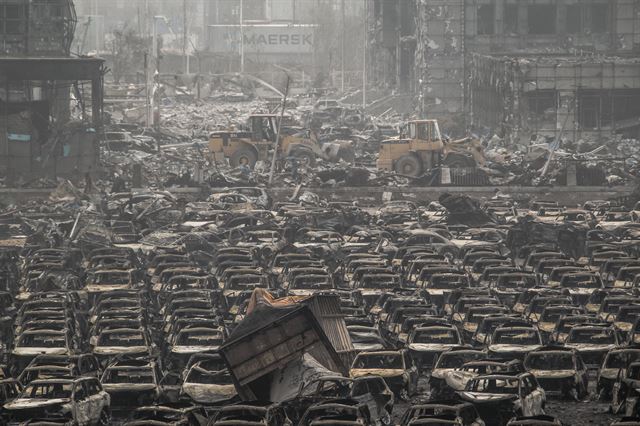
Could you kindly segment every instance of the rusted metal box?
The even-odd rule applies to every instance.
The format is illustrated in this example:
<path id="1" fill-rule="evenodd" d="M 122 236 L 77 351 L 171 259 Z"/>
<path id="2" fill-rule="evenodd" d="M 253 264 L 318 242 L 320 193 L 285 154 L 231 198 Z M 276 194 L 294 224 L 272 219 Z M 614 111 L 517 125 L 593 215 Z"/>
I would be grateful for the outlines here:
<path id="1" fill-rule="evenodd" d="M 303 305 L 292 309 L 283 310 L 284 315 L 261 326 L 224 344 L 219 350 L 228 367 L 237 390 L 240 397 L 246 400 L 253 400 L 264 396 L 268 375 L 297 359 L 305 353 L 309 353 L 326 368 L 346 376 L 347 371 L 345 366 L 309 307 Z"/>

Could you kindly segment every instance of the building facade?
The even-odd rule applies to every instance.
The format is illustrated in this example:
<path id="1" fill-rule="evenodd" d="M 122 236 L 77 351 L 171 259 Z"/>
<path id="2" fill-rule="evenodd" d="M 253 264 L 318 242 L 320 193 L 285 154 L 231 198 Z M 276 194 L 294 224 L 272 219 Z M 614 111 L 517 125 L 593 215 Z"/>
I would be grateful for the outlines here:
<path id="1" fill-rule="evenodd" d="M 633 110 L 624 105 L 640 102 L 640 82 L 633 77 L 640 74 L 635 58 L 640 54 L 640 3 L 634 0 L 415 0 L 409 1 L 373 0 L 376 16 L 372 39 L 374 55 L 390 57 L 373 74 L 378 82 L 415 93 L 423 114 L 448 119 L 462 126 L 487 126 L 505 133 L 522 132 L 556 135 L 563 129 L 578 138 L 591 133 L 605 134 L 633 128 Z M 417 18 L 412 26 L 403 18 L 409 13 Z"/>
<path id="2" fill-rule="evenodd" d="M 71 0 L 0 0 L 0 112 L 0 174 L 8 183 L 33 181 L 45 177 L 73 177 L 84 173 L 96 171 L 99 158 L 98 134 L 102 123 L 102 95 L 103 61 L 95 58 L 78 58 L 70 56 L 76 21 L 75 11 Z"/>

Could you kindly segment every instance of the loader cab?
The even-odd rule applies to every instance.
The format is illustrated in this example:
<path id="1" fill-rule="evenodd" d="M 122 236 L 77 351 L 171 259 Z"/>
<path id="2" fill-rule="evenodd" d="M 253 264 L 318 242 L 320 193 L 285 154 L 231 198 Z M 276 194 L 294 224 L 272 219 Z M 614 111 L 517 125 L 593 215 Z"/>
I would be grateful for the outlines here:
<path id="1" fill-rule="evenodd" d="M 251 140 L 254 142 L 275 142 L 277 131 L 277 120 L 275 115 L 269 114 L 256 114 L 258 115 L 253 115 L 249 118 L 251 133 Z"/>
<path id="2" fill-rule="evenodd" d="M 408 123 L 409 139 L 422 142 L 441 142 L 442 139 L 437 120 L 419 120 L 417 121 L 412 121 Z"/>

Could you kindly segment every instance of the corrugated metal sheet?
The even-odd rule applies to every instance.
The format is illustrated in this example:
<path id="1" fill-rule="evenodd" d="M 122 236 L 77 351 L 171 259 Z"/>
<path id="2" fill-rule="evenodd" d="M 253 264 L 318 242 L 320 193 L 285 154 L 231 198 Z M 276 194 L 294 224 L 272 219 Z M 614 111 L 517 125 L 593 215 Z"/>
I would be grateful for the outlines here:
<path id="1" fill-rule="evenodd" d="M 341 311 L 339 296 L 335 294 L 319 294 L 309 300 L 308 304 L 329 340 L 338 354 L 353 351 L 354 347 L 349 334 L 344 320 L 344 316 Z"/>

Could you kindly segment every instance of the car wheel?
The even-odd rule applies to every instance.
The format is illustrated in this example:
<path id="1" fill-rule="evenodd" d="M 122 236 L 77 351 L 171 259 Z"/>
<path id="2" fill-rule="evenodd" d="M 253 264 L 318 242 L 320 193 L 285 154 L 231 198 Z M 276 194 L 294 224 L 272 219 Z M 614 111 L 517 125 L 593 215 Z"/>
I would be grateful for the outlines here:
<path id="1" fill-rule="evenodd" d="M 98 425 L 102 426 L 106 426 L 111 424 L 111 417 L 109 412 L 105 409 L 104 408 L 100 414 Z"/>
<path id="2" fill-rule="evenodd" d="M 296 158 L 299 163 L 305 167 L 314 167 L 316 163 L 316 158 L 314 153 L 309 151 L 303 150 L 297 150 L 292 153 L 292 157 Z"/>
<path id="3" fill-rule="evenodd" d="M 408 388 L 404 388 L 400 393 L 400 398 L 405 401 L 409 401 L 410 399 L 409 393 L 407 389 Z"/>

